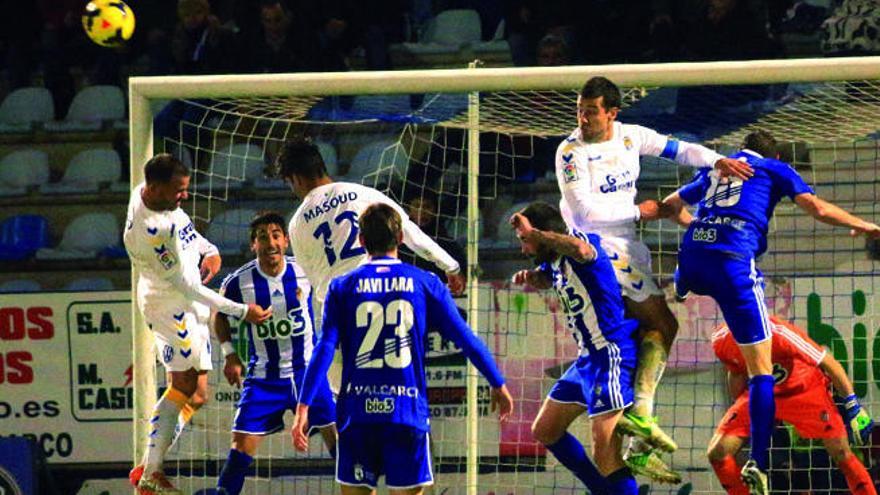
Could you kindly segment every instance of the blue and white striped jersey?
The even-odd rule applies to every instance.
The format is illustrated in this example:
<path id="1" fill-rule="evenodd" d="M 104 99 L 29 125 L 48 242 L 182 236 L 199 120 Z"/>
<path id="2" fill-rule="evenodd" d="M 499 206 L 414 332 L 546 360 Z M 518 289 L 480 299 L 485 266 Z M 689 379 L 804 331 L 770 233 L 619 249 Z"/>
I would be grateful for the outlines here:
<path id="1" fill-rule="evenodd" d="M 572 235 L 592 244 L 597 254 L 596 260 L 582 263 L 561 255 L 555 262 L 542 264 L 540 269 L 550 276 L 553 287 L 562 304 L 567 317 L 568 326 L 574 337 L 583 356 L 607 346 L 609 342 L 615 342 L 633 338 L 633 333 L 638 325 L 637 321 L 624 317 L 625 309 L 620 287 L 613 267 L 607 255 L 600 245 L 600 237 L 595 234 L 585 234 L 573 229 Z M 595 314 L 595 325 L 587 325 L 589 305 L 588 301 L 592 303 L 592 309 Z"/>
<path id="2" fill-rule="evenodd" d="M 231 274 L 224 281 L 220 290 L 226 297 L 238 302 L 258 304 L 264 308 L 271 306 L 273 310 L 272 318 L 263 323 L 255 325 L 243 320 L 231 319 L 238 326 L 240 335 L 247 335 L 249 346 L 248 377 L 275 379 L 291 377 L 295 370 L 304 370 L 311 357 L 315 342 L 311 309 L 311 287 L 304 273 L 293 257 L 287 256 L 285 270 L 275 278 L 261 272 L 257 259 L 247 263 Z"/>

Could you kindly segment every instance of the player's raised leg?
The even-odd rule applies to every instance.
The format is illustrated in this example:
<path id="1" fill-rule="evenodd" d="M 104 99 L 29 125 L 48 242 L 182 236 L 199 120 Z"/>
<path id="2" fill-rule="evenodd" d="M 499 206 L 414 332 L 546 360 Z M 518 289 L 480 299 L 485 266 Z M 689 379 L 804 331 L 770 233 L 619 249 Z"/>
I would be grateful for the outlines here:
<path id="1" fill-rule="evenodd" d="M 593 493 L 603 493 L 607 488 L 604 478 L 597 468 L 588 457 L 582 444 L 576 437 L 567 431 L 569 426 L 575 419 L 586 411 L 586 407 L 581 404 L 560 402 L 549 397 L 544 402 L 531 427 L 534 438 L 541 443 Z"/>

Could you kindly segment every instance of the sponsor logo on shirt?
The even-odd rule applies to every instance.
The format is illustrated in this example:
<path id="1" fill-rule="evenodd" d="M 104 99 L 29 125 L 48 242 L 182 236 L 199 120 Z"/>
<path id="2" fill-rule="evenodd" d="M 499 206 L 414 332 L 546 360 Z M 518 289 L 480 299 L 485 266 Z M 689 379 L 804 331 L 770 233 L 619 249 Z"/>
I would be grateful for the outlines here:
<path id="1" fill-rule="evenodd" d="M 384 399 L 372 398 L 365 400 L 365 412 L 369 414 L 389 414 L 394 412 L 395 408 L 395 404 L 394 399 L 389 397 Z"/>
<path id="2" fill-rule="evenodd" d="M 609 174 L 605 176 L 605 184 L 600 185 L 600 191 L 603 193 L 609 193 L 632 188 L 635 182 L 633 175 L 629 169 L 618 174 Z"/>

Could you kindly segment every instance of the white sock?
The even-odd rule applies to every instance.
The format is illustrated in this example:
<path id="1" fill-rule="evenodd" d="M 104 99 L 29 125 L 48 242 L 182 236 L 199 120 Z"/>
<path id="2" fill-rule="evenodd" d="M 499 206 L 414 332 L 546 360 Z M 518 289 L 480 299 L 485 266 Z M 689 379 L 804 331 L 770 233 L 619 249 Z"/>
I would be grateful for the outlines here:
<path id="1" fill-rule="evenodd" d="M 148 479 L 155 471 L 162 471 L 165 453 L 171 445 L 182 404 L 186 404 L 186 396 L 170 387 L 155 405 L 150 421 L 150 432 L 148 436 L 147 448 L 145 454 L 145 467 L 143 476 Z"/>

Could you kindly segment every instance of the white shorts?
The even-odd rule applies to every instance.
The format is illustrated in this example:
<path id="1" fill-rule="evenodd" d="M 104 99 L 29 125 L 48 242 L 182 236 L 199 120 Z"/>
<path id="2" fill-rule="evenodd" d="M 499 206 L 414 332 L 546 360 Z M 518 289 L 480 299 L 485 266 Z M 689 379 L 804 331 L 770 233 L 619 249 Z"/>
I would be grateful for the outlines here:
<path id="1" fill-rule="evenodd" d="M 642 302 L 652 295 L 663 295 L 663 293 L 655 283 L 652 276 L 651 259 L 650 251 L 646 245 L 640 241 L 621 237 L 607 237 L 600 234 L 602 247 L 606 252 L 613 266 L 624 297 L 628 298 L 635 302 Z"/>
<path id="2" fill-rule="evenodd" d="M 208 323 L 210 312 L 206 306 L 196 303 L 192 303 L 186 308 L 175 309 L 167 307 L 162 310 L 148 311 L 144 316 L 147 324 L 154 334 L 157 355 L 167 371 L 185 371 L 193 368 L 199 371 L 205 371 L 213 369 L 211 354 L 210 332 Z"/>

